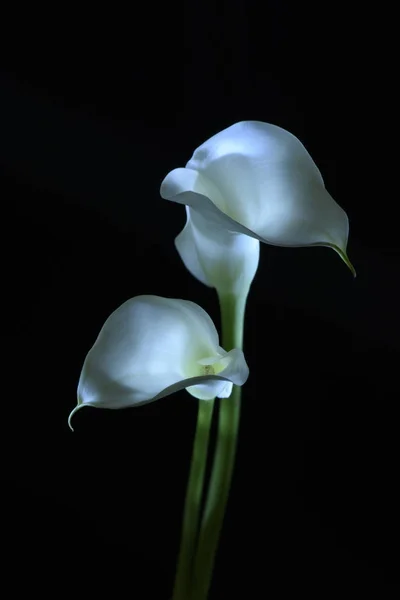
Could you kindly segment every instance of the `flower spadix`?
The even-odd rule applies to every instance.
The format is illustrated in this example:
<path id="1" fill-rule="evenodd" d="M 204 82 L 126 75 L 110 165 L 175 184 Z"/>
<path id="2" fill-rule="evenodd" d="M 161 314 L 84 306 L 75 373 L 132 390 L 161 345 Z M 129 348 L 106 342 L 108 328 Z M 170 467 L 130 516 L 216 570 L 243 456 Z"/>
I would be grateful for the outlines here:
<path id="1" fill-rule="evenodd" d="M 193 396 L 201 400 L 209 400 L 217 396 L 223 398 L 230 396 L 233 384 L 242 385 L 247 379 L 249 371 L 242 350 L 232 349 L 229 353 L 220 347 L 218 333 L 209 315 L 200 307 L 193 302 L 148 295 L 142 295 L 129 300 L 112 313 L 103 326 L 97 339 L 85 359 L 78 386 L 78 404 L 69 417 L 69 424 L 73 414 L 84 406 L 89 406 L 118 409 L 139 405 L 156 400 L 185 388 Z"/>
<path id="2" fill-rule="evenodd" d="M 278 246 L 296 247 L 307 246 L 328 246 L 335 250 L 354 273 L 346 254 L 349 226 L 347 215 L 326 190 L 321 174 L 305 147 L 295 136 L 278 126 L 256 121 L 247 121 L 237 123 L 217 134 L 197 148 L 185 168 L 178 168 L 170 172 L 162 183 L 160 193 L 163 198 L 186 205 L 187 221 L 185 227 L 176 239 L 177 249 L 187 269 L 202 282 L 221 291 L 233 293 L 252 281 L 258 265 L 259 241 Z"/>

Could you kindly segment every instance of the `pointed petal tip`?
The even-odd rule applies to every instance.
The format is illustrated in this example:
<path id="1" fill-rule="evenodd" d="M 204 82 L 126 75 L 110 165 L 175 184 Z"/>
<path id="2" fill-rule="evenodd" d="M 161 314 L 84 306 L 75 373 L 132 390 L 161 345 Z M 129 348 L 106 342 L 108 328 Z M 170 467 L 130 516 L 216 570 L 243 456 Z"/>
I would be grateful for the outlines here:
<path id="1" fill-rule="evenodd" d="M 347 255 L 346 251 L 342 250 L 339 246 L 332 244 L 331 247 L 336 251 L 347 266 L 350 270 L 354 278 L 356 278 L 357 274 L 355 269 L 353 265 L 350 261 Z"/>
<path id="2" fill-rule="evenodd" d="M 355 269 L 353 265 L 350 261 L 346 253 L 340 253 L 340 255 L 342 259 L 348 267 L 350 270 L 354 278 L 356 278 L 357 274 Z"/>

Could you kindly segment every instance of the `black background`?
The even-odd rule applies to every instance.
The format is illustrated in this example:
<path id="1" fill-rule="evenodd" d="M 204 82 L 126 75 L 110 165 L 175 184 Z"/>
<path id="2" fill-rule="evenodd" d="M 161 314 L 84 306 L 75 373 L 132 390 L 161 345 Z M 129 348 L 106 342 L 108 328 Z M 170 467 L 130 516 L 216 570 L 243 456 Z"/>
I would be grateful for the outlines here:
<path id="1" fill-rule="evenodd" d="M 184 268 L 172 243 L 185 221 L 183 208 L 161 200 L 158 187 L 169 170 L 185 164 L 195 148 L 212 135 L 239 120 L 256 119 L 283 126 L 302 140 L 320 168 L 330 193 L 350 216 L 349 255 L 359 275 L 355 280 L 335 253 L 326 248 L 285 249 L 262 245 L 260 266 L 249 296 L 244 349 L 251 375 L 243 391 L 243 411 L 236 471 L 216 569 L 212 598 L 265 598 L 295 591 L 320 598 L 336 587 L 356 592 L 395 585 L 398 560 L 398 476 L 399 244 L 397 210 L 395 106 L 390 24 L 394 15 L 347 8 L 337 3 L 205 2 L 79 9 L 64 4 L 3 16 L 0 112 L 2 336 L 2 402 L 3 482 L 2 543 L 6 558 L 5 583 L 53 598 L 65 593 L 107 594 L 114 598 L 170 598 L 196 414 L 196 401 L 185 392 L 144 407 L 122 411 L 82 410 L 75 418 L 75 433 L 67 429 L 67 418 L 76 401 L 76 388 L 82 362 L 107 316 L 125 300 L 140 293 L 190 299 L 201 305 L 220 326 L 215 292 L 201 285 Z"/>

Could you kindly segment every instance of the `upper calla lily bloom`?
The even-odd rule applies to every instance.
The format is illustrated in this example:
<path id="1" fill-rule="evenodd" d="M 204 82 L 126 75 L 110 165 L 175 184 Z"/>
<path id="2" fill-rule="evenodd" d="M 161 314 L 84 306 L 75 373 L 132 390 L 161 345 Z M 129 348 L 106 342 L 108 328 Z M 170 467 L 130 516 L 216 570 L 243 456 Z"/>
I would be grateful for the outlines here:
<path id="1" fill-rule="evenodd" d="M 256 121 L 246 121 L 235 124 L 210 138 L 197 149 L 185 167 L 172 170 L 162 182 L 160 193 L 163 198 L 186 205 L 187 221 L 185 228 L 176 239 L 177 249 L 188 270 L 202 282 L 223 292 L 237 292 L 246 284 L 250 285 L 257 269 L 259 256 L 259 241 L 278 246 L 296 247 L 307 246 L 329 246 L 339 253 L 354 274 L 354 270 L 346 254 L 349 226 L 347 215 L 326 190 L 321 174 L 305 147 L 295 136 L 278 126 Z"/>
<path id="2" fill-rule="evenodd" d="M 85 359 L 78 387 L 78 405 L 70 414 L 69 425 L 73 414 L 84 406 L 89 406 L 118 409 L 139 405 L 156 400 L 185 388 L 193 396 L 202 400 L 209 400 L 218 397 L 225 398 L 230 396 L 233 384 L 242 385 L 247 379 L 249 372 L 242 350 L 233 348 L 229 353 L 220 347 L 218 333 L 209 315 L 194 302 L 144 295 L 129 300 L 112 313 L 103 326 L 95 343 Z"/>

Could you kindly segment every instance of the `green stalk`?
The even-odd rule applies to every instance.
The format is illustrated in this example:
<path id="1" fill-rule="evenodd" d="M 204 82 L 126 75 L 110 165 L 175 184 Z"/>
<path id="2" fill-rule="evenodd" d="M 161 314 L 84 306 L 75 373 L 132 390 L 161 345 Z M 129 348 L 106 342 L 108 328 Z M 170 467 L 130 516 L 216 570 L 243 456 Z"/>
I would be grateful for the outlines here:
<path id="1" fill-rule="evenodd" d="M 183 523 L 179 554 L 173 594 L 173 600 L 189 600 L 192 580 L 192 570 L 199 525 L 202 496 L 210 430 L 214 405 L 214 400 L 206 401 L 199 400 L 197 422 L 188 483 L 186 493 Z"/>
<path id="2" fill-rule="evenodd" d="M 193 593 L 190 600 L 206 600 L 209 592 L 216 555 L 230 489 L 234 466 L 240 417 L 241 393 L 241 387 L 233 386 L 232 395 L 228 398 L 220 399 L 217 443 L 206 503 L 202 520 L 194 566 Z M 247 298 L 247 292 L 239 297 L 232 295 L 219 296 L 222 321 L 222 347 L 228 351 L 233 348 L 242 348 L 245 307 Z"/>

